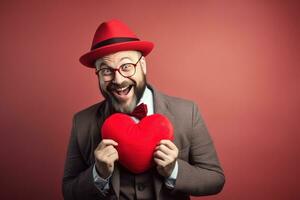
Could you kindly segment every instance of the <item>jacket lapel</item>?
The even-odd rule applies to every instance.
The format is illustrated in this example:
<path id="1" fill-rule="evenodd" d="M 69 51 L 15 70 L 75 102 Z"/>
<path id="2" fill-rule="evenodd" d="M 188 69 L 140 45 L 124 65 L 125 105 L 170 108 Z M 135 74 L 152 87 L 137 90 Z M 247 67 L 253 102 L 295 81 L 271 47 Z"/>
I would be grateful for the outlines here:
<path id="1" fill-rule="evenodd" d="M 165 101 L 165 97 L 159 92 L 154 89 L 152 88 L 154 87 L 149 87 L 151 88 L 153 92 L 154 104 L 154 113 L 156 113 L 161 114 L 165 116 L 170 120 L 173 125 L 174 123 L 174 118 L 173 114 L 169 111 L 168 106 L 168 102 Z"/>

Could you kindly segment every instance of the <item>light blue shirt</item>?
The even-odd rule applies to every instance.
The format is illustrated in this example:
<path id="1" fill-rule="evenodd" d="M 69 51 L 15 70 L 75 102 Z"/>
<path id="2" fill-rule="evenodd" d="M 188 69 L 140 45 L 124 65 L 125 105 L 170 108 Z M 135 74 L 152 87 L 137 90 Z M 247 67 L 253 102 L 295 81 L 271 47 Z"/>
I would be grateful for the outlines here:
<path id="1" fill-rule="evenodd" d="M 154 114 L 154 105 L 153 94 L 151 90 L 147 87 L 146 87 L 142 97 L 137 105 L 138 105 L 142 103 L 146 104 L 148 112 L 147 111 L 147 116 Z M 111 176 L 110 176 L 106 179 L 101 178 L 98 174 L 94 164 L 93 171 L 93 175 L 95 186 L 104 194 L 106 194 L 108 192 L 109 188 L 109 184 Z M 165 183 L 165 185 L 169 188 L 174 188 L 178 172 L 178 164 L 176 160 L 175 166 L 170 176 L 171 177 L 166 178 Z M 137 118 L 133 117 L 131 117 L 137 124 L 139 121 Z"/>

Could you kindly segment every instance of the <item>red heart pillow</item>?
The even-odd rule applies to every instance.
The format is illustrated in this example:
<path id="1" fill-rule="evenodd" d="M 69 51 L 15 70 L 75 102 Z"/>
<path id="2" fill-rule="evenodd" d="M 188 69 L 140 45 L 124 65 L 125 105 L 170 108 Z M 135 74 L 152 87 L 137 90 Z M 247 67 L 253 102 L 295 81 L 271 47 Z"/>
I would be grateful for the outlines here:
<path id="1" fill-rule="evenodd" d="M 158 114 L 151 115 L 144 118 L 138 123 L 135 123 L 131 117 L 125 114 L 118 113 L 112 115 L 106 119 L 102 127 L 102 139 L 112 139 L 118 143 L 117 149 L 119 156 L 119 162 L 130 171 L 134 173 L 141 173 L 151 168 L 153 159 L 153 155 L 155 148 L 157 144 L 160 140 L 165 139 L 173 140 L 173 128 L 171 123 L 165 116 Z"/>

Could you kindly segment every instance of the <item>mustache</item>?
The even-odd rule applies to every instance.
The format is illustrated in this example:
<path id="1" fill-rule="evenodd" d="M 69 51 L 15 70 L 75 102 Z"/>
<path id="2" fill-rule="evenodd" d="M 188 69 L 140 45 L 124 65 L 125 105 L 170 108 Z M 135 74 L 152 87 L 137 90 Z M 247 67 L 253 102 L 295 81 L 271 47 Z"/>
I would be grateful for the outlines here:
<path id="1" fill-rule="evenodd" d="M 118 84 L 114 83 L 110 83 L 107 87 L 108 92 L 109 91 L 112 91 L 118 89 L 127 87 L 132 85 L 136 85 L 136 83 L 133 79 L 133 82 L 125 81 L 121 82 L 123 83 Z"/>

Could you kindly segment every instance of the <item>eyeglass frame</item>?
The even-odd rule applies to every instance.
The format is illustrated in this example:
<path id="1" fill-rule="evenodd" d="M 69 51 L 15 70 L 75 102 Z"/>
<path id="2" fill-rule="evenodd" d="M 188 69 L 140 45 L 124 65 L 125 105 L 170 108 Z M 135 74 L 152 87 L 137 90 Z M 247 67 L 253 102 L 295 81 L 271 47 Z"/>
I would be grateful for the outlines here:
<path id="1" fill-rule="evenodd" d="M 104 69 L 108 69 L 112 71 L 113 72 L 112 79 L 104 82 L 108 82 L 114 79 L 116 72 L 116 71 L 120 72 L 118 73 L 125 78 L 129 78 L 135 75 L 136 71 L 136 67 L 137 65 L 140 61 L 143 56 L 142 54 L 135 64 L 133 63 L 125 63 L 121 65 L 117 68 L 113 68 L 109 66 L 103 68 L 97 69 L 96 68 L 95 74 L 98 75 L 99 75 L 99 72 Z M 124 76 L 121 72 L 120 70 L 122 66 L 126 65 L 129 64 L 133 65 L 134 69 L 134 73 L 132 75 L 128 76 Z"/>

